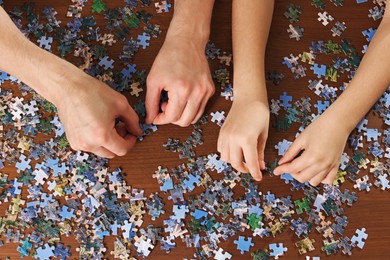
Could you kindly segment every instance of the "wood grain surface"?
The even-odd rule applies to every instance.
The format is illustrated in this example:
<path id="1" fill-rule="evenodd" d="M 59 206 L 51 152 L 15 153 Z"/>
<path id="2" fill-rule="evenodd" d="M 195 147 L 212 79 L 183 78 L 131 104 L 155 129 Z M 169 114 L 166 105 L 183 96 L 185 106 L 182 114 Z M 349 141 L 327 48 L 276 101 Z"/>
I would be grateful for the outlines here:
<path id="1" fill-rule="evenodd" d="M 310 5 L 311 1 L 291 1 L 300 5 L 303 11 L 299 25 L 305 29 L 303 38 L 300 42 L 289 38 L 286 30 L 290 22 L 283 15 L 289 0 L 277 0 L 276 4 L 266 57 L 267 70 L 279 70 L 286 76 L 279 86 L 268 84 L 269 99 L 278 98 L 285 90 L 295 101 L 305 96 L 317 100 L 315 94 L 307 88 L 308 80 L 317 78 L 310 70 L 306 70 L 307 76 L 298 80 L 294 79 L 290 71 L 281 63 L 283 58 L 291 53 L 295 55 L 308 50 L 312 40 L 341 40 L 333 37 L 330 31 L 331 25 L 324 27 L 317 19 L 318 10 Z M 152 175 L 159 165 L 171 168 L 187 161 L 179 159 L 177 153 L 167 152 L 162 145 L 170 137 L 185 140 L 191 133 L 194 127 L 182 128 L 172 125 L 159 126 L 159 131 L 147 137 L 125 156 L 111 160 L 109 164 L 111 168 L 121 167 L 127 175 L 127 183 L 133 187 L 145 190 L 147 196 L 152 192 L 159 191 L 159 185 Z M 370 193 L 358 192 L 359 200 L 351 207 L 347 207 L 345 211 L 349 223 L 344 234 L 351 237 L 357 228 L 365 227 L 368 237 L 364 249 L 353 249 L 352 259 L 390 259 L 388 252 L 390 244 L 390 222 L 388 218 L 390 212 L 389 193 L 372 186 Z M 341 37 L 351 39 L 354 46 L 360 51 L 366 41 L 361 31 L 372 27 L 376 28 L 380 24 L 367 17 L 369 9 L 373 7 L 372 1 L 359 5 L 353 0 L 346 0 L 343 7 L 337 7 L 327 0 L 326 10 L 337 20 L 346 22 L 347 28 Z M 211 40 L 223 51 L 231 53 L 232 49 L 231 38 L 231 0 L 216 0 L 212 22 Z M 163 32 L 159 37 L 151 40 L 151 46 L 138 52 L 134 60 L 138 69 L 149 69 L 163 42 L 173 12 L 156 15 L 153 5 L 147 10 L 154 15 L 153 22 L 161 25 Z M 270 243 L 283 243 L 289 249 L 281 259 L 304 259 L 293 244 L 299 240 L 289 228 L 275 238 L 254 238 L 255 248 L 262 249 L 267 248 Z M 278 178 L 266 175 L 262 182 L 258 183 L 260 192 L 272 191 L 278 196 L 292 195 L 294 200 L 304 197 L 303 192 L 291 192 L 290 187 Z M 204 134 L 204 144 L 196 148 L 197 156 L 216 152 L 216 144 L 220 128 L 216 124 L 208 123 L 202 127 Z M 160 250 L 158 243 L 148 259 L 176 259 L 191 258 L 194 252 L 194 248 L 187 248 L 178 238 L 177 247 L 168 254 Z M 298 127 L 294 126 L 286 132 L 277 132 L 271 127 L 266 150 L 266 161 L 273 161 L 277 154 L 273 146 L 283 139 L 293 140 Z M 46 5 L 51 5 L 58 13 L 57 18 L 62 21 L 62 26 L 71 19 L 66 17 L 67 8 L 71 1 L 67 0 L 46 1 L 36 0 L 36 7 L 39 12 Z M 344 259 L 350 258 L 340 253 L 329 258 L 321 249 L 323 239 L 317 231 L 312 231 L 310 237 L 316 240 L 316 250 L 307 255 L 323 258 Z M 219 86 L 217 92 L 210 101 L 207 108 L 208 113 L 218 110 L 228 111 L 232 103 L 219 96 Z M 234 259 L 251 259 L 250 254 L 241 255 L 234 242 L 238 235 L 227 241 L 221 241 L 220 246 L 232 254 Z M 0 247 L 0 258 L 4 259 L 7 255 L 13 259 L 19 259 L 19 254 L 16 250 L 17 244 L 10 243 Z M 76 250 L 78 243 L 71 237 L 61 237 L 65 244 L 71 245 L 72 259 L 78 256 Z M 25 0 L 5 0 L 5 8 L 8 12 L 12 6 L 21 6 Z M 107 248 L 106 255 L 111 258 L 110 252 L 113 248 L 114 237 L 106 237 L 104 241 Z M 370 127 L 383 127 L 381 121 L 370 112 Z M 117 61 L 122 45 L 118 44 L 110 50 L 110 56 Z M 144 226 L 150 223 L 163 227 L 162 218 L 152 221 L 145 213 Z M 17 175 L 14 167 L 7 167 L 1 171 L 10 175 L 10 179 Z M 93 14 L 99 26 L 104 27 L 104 17 L 100 14 Z M 329 57 L 320 54 L 316 62 L 326 64 L 330 62 Z M 123 5 L 123 0 L 108 0 L 108 7 Z M 234 187 L 235 198 L 244 193 L 243 187 Z M 91 0 L 84 9 L 83 16 L 90 16 Z M 220 66 L 217 60 L 209 62 L 212 72 Z M 9 203 L 0 204 L 0 216 L 4 215 Z M 172 201 L 166 201 L 166 216 L 171 213 Z M 342 187 L 353 190 L 353 183 L 347 180 Z M 335 85 L 339 86 L 347 79 L 344 74 Z M 221 178 L 215 172 L 211 172 L 211 178 L 216 179 Z M 190 194 L 200 194 L 204 189 L 196 189 Z M 130 103 L 135 104 L 136 99 L 127 95 Z M 254 115 L 252 120 L 263 120 Z M 80 60 L 69 59 L 77 64 Z M 361 176 L 369 170 L 365 170 L 358 175 Z M 137 256 L 132 248 L 132 255 Z M 132 36 L 137 35 L 132 30 Z M 252 233 L 246 232 L 246 237 Z M 140 97 L 144 99 L 144 94 Z"/>

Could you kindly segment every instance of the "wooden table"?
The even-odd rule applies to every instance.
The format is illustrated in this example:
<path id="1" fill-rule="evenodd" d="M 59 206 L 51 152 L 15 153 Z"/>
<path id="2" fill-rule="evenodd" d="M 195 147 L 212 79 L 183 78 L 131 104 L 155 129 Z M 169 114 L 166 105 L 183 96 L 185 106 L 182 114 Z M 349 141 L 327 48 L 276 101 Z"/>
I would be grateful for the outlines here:
<path id="1" fill-rule="evenodd" d="M 289 1 L 282 0 L 276 3 L 272 27 L 267 49 L 267 70 L 277 70 L 283 72 L 285 78 L 278 87 L 270 83 L 268 87 L 269 99 L 277 99 L 284 91 L 293 96 L 293 100 L 297 100 L 301 97 L 308 96 L 316 100 L 314 93 L 307 88 L 308 80 L 316 78 L 310 70 L 306 70 L 307 76 L 298 80 L 293 79 L 291 72 L 281 63 L 283 58 L 291 53 L 295 55 L 308 50 L 312 40 L 331 40 L 340 41 L 338 37 L 332 37 L 330 29 L 333 24 L 325 27 L 317 20 L 318 9 L 311 6 L 309 1 L 293 1 L 302 7 L 303 11 L 299 25 L 304 28 L 304 38 L 300 41 L 290 40 L 286 31 L 290 22 L 283 15 Z M 110 168 L 121 167 L 126 174 L 128 184 L 135 188 L 144 189 L 147 196 L 152 192 L 159 191 L 159 185 L 152 175 L 158 166 L 172 168 L 186 161 L 178 159 L 178 154 L 166 151 L 162 145 L 170 137 L 185 140 L 191 133 L 194 127 L 182 128 L 171 125 L 159 126 L 159 131 L 149 136 L 124 157 L 113 159 L 110 163 Z M 351 207 L 347 207 L 345 211 L 349 223 L 346 229 L 345 235 L 351 237 L 357 228 L 365 227 L 369 235 L 363 250 L 354 249 L 352 257 L 358 259 L 388 259 L 388 249 L 390 245 L 390 222 L 386 219 L 390 211 L 389 193 L 373 187 L 370 192 L 358 192 L 359 200 Z M 354 46 L 359 50 L 366 43 L 361 31 L 373 27 L 377 27 L 379 23 L 367 17 L 368 9 L 373 7 L 372 1 L 359 5 L 353 0 L 345 2 L 344 7 L 336 7 L 328 0 L 326 10 L 337 20 L 346 22 L 347 29 L 341 37 L 351 39 Z M 223 51 L 231 53 L 231 0 L 216 0 L 212 23 L 211 40 Z M 152 5 L 147 11 L 155 15 L 153 22 L 161 25 L 164 34 L 151 40 L 151 46 L 138 52 L 134 60 L 138 69 L 149 69 L 164 39 L 174 9 L 170 13 L 156 15 Z M 289 228 L 275 238 L 253 238 L 257 249 L 267 248 L 270 243 L 283 243 L 289 249 L 281 259 L 304 259 L 304 256 L 299 255 L 294 243 L 299 240 Z M 303 197 L 303 192 L 291 192 L 289 185 L 284 185 L 281 179 L 267 175 L 259 185 L 263 194 L 270 190 L 278 196 L 292 195 L 295 200 Z M 203 127 L 205 143 L 195 149 L 198 156 L 216 152 L 216 143 L 220 127 L 215 124 L 209 123 Z M 174 259 L 191 258 L 194 252 L 194 248 L 186 248 L 184 243 L 177 239 L 177 248 L 167 254 L 159 249 L 160 245 L 156 246 L 149 259 Z M 285 132 L 277 132 L 272 128 L 270 129 L 266 154 L 266 161 L 273 161 L 276 157 L 275 145 L 284 138 L 293 140 L 298 127 L 293 127 Z M 57 18 L 64 23 L 70 20 L 65 16 L 70 0 L 50 1 L 36 0 L 36 7 L 39 12 L 46 3 L 52 5 L 58 12 Z M 210 101 L 207 108 L 208 113 L 218 110 L 228 111 L 231 103 L 218 95 L 221 88 L 217 87 L 217 92 Z M 234 244 L 236 237 L 219 245 L 233 255 L 233 259 L 241 258 L 250 259 L 249 253 L 241 255 Z M 10 243 L 1 247 L 0 259 L 9 256 L 13 259 L 19 259 L 19 254 L 16 250 L 17 244 Z M 314 231 L 309 235 L 316 240 L 316 250 L 307 255 L 326 257 L 321 251 L 322 239 L 318 232 Z M 162 219 L 171 214 L 172 202 L 168 200 L 165 207 L 167 212 L 164 217 L 152 222 L 146 213 L 144 219 L 144 226 L 150 223 L 163 227 Z M 78 256 L 76 250 L 78 243 L 72 238 L 63 237 L 64 244 L 71 244 L 72 258 Z M 370 112 L 370 127 L 385 127 Z M 11 6 L 21 5 L 25 0 L 6 1 L 5 9 L 10 10 Z M 117 46 L 110 49 L 110 57 L 117 59 L 122 47 Z M 104 239 L 108 252 L 113 249 L 114 237 Z M 17 175 L 14 168 L 9 167 L 1 171 L 13 177 Z M 109 1 L 108 7 L 123 5 L 123 1 Z M 212 72 L 220 66 L 218 61 L 212 61 L 210 64 Z M 347 180 L 342 186 L 353 191 L 353 183 Z M 4 215 L 9 203 L 5 203 L 0 206 L 0 214 Z M 96 21 L 103 27 L 103 16 L 94 14 Z M 91 0 L 84 9 L 83 15 L 89 15 Z M 339 86 L 348 79 L 343 75 L 335 85 Z M 320 56 L 315 62 L 330 62 L 328 58 Z M 234 188 L 236 195 L 242 195 L 244 191 L 240 188 Z M 340 259 L 348 257 L 339 253 L 331 258 Z M 196 189 L 192 194 L 200 194 L 204 189 Z M 212 178 L 220 178 L 215 172 L 211 172 Z M 136 99 L 129 97 L 129 101 L 134 105 Z M 261 120 L 254 115 L 253 120 Z M 133 256 L 136 251 L 131 248 Z M 252 233 L 246 232 L 247 237 Z"/>

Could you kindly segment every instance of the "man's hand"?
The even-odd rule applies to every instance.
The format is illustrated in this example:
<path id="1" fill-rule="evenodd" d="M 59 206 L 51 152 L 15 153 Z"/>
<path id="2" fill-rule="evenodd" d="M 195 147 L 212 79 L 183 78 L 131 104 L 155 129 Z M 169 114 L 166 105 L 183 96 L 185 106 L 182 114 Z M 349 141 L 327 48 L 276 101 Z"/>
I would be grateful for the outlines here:
<path id="1" fill-rule="evenodd" d="M 199 46 L 190 39 L 178 37 L 174 39 L 167 39 L 154 62 L 151 70 L 147 79 L 147 87 L 146 102 L 147 116 L 146 123 L 163 124 L 172 123 L 181 126 L 187 126 L 197 121 L 202 115 L 206 106 L 207 102 L 214 92 L 214 86 L 207 61 L 204 52 L 204 46 Z M 167 91 L 169 100 L 161 105 L 162 113 L 159 113 L 160 107 L 160 98 L 162 89 Z"/>
<path id="2" fill-rule="evenodd" d="M 147 113 L 146 123 L 163 124 L 172 123 L 181 126 L 186 126 L 197 121 L 202 116 L 208 100 L 213 94 L 215 90 L 205 53 L 205 47 L 209 37 L 211 16 L 214 0 L 175 0 L 175 13 L 173 17 L 164 43 L 154 63 L 147 79 L 146 107 Z M 160 105 L 160 97 L 163 90 L 168 92 L 168 102 Z"/>
<path id="3" fill-rule="evenodd" d="M 103 83 L 87 75 L 80 71 L 69 80 L 67 88 L 72 90 L 68 94 L 63 96 L 56 104 L 59 116 L 64 126 L 67 138 L 73 150 L 81 150 L 93 153 L 102 157 L 111 158 L 115 156 L 123 156 L 132 148 L 136 141 L 136 137 L 142 133 L 138 123 L 138 117 L 127 101 L 126 97 L 113 90 Z M 118 124 L 115 125 L 116 118 L 120 120 Z"/>
<path id="4" fill-rule="evenodd" d="M 0 69 L 4 70 L 25 83 L 51 102 L 57 106 L 60 119 L 64 126 L 67 138 L 73 149 L 91 152 L 103 157 L 111 158 L 117 155 L 124 155 L 134 144 L 137 136 L 142 134 L 138 124 L 138 117 L 128 103 L 125 97 L 113 90 L 103 83 L 89 76 L 70 63 L 52 54 L 41 49 L 26 39 L 13 23 L 4 10 L 0 6 L 0 30 L 2 34 L 0 41 Z M 115 126 L 116 118 L 121 121 Z"/>

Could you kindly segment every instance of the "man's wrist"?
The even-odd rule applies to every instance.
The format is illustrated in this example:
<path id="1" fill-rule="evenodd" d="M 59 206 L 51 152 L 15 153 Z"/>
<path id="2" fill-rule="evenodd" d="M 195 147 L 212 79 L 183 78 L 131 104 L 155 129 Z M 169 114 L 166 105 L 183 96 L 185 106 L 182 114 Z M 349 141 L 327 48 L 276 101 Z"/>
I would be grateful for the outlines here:
<path id="1" fill-rule="evenodd" d="M 181 18 L 173 18 L 167 33 L 166 39 L 169 40 L 182 39 L 186 39 L 190 40 L 195 43 L 201 48 L 205 48 L 206 45 L 209 38 L 210 32 L 210 27 L 200 25 L 193 21 L 186 21 Z"/>
<path id="2" fill-rule="evenodd" d="M 72 84 L 69 84 L 73 77 L 78 77 L 78 68 L 66 61 L 48 52 L 37 47 L 31 49 L 31 53 L 28 58 L 28 62 L 25 63 L 20 74 L 20 79 L 32 88 L 43 97 L 57 106 L 60 100 L 65 96 Z M 71 75 L 73 70 L 74 74 Z"/>
<path id="3" fill-rule="evenodd" d="M 187 38 L 194 42 L 199 44 L 202 48 L 205 47 L 210 35 L 210 28 L 212 8 L 214 0 L 176 0 L 175 3 L 175 11 L 167 33 L 167 38 L 171 39 L 180 38 Z"/>

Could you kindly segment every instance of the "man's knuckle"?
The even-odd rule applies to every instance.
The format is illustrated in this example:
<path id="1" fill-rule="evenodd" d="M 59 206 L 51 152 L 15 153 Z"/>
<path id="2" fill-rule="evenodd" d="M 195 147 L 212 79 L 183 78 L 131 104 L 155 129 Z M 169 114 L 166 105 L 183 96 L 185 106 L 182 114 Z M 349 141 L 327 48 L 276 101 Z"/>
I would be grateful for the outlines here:
<path id="1" fill-rule="evenodd" d="M 118 99 L 117 103 L 119 108 L 122 109 L 126 109 L 129 105 L 127 98 L 123 95 L 120 95 L 118 98 Z"/>
<path id="2" fill-rule="evenodd" d="M 148 78 L 147 76 L 146 82 L 147 86 L 149 86 L 153 87 L 155 85 L 156 81 L 156 80 L 152 73 L 149 73 Z"/>

